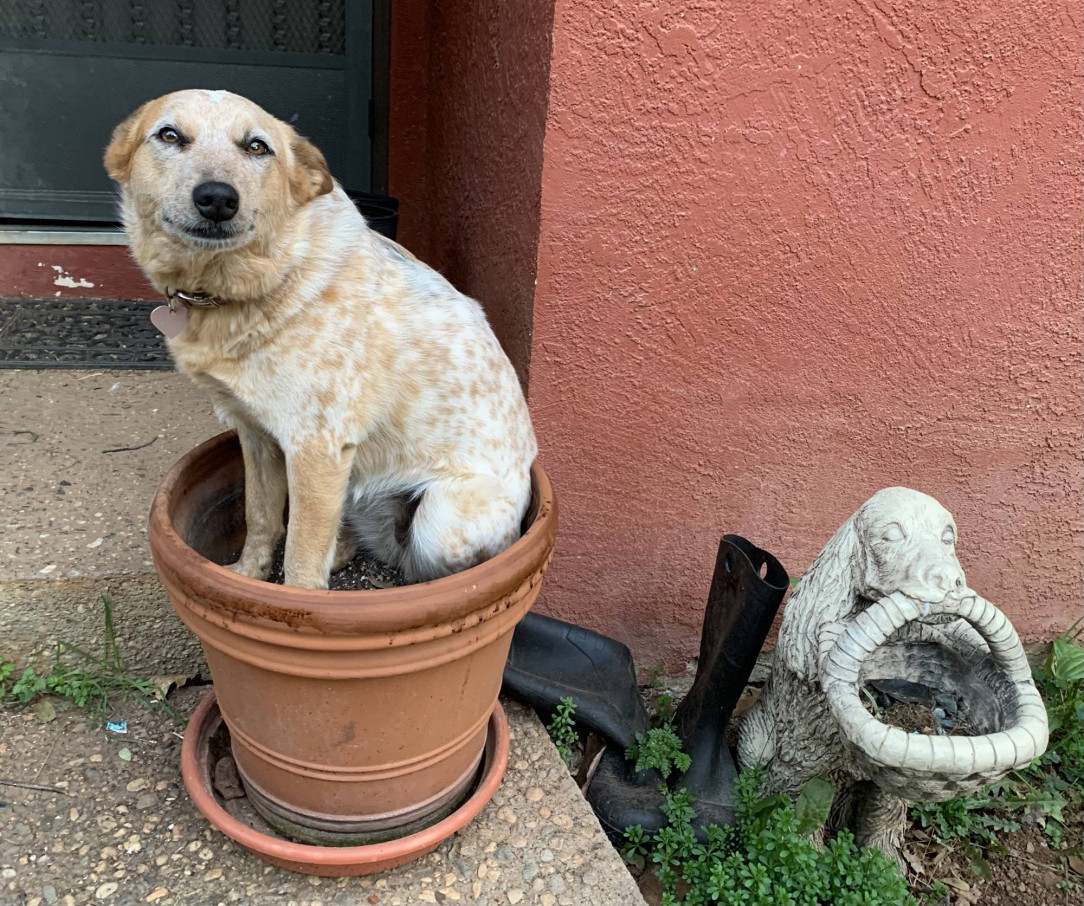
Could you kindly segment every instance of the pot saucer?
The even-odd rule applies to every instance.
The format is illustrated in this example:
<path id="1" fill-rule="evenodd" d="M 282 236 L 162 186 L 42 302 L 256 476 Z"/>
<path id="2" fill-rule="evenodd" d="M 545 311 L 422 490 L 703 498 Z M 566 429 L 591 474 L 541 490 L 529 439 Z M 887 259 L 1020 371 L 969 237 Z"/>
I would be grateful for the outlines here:
<path id="1" fill-rule="evenodd" d="M 498 702 L 490 718 L 485 749 L 478 781 L 469 797 L 448 816 L 421 831 L 390 841 L 360 846 L 336 847 L 295 843 L 275 834 L 251 808 L 246 809 L 237 799 L 225 804 L 215 795 L 212 784 L 211 740 L 224 725 L 214 692 L 210 692 L 191 717 L 185 733 L 181 756 L 181 767 L 185 785 L 196 807 L 216 828 L 267 862 L 294 872 L 330 877 L 361 876 L 385 871 L 415 860 L 430 852 L 476 817 L 497 791 L 506 769 L 509 755 L 508 720 Z"/>

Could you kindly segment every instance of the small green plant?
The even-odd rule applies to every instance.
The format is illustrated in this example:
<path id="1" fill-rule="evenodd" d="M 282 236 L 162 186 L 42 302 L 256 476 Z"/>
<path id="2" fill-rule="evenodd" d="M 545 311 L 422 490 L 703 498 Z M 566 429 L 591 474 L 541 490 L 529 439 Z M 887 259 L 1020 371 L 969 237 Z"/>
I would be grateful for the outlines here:
<path id="1" fill-rule="evenodd" d="M 667 726 L 672 722 L 675 711 L 673 695 L 665 690 L 664 677 L 665 663 L 660 661 L 652 667 L 643 671 L 643 678 L 641 684 L 645 692 L 646 703 L 651 717 L 651 726 Z"/>
<path id="2" fill-rule="evenodd" d="M 667 692 L 662 692 L 655 696 L 653 703 L 653 710 L 652 721 L 653 725 L 663 727 L 671 725 L 675 715 L 675 710 L 673 695 Z"/>
<path id="3" fill-rule="evenodd" d="M 636 743 L 626 748 L 626 759 L 635 761 L 635 771 L 640 771 L 652 768 L 657 769 L 665 780 L 676 770 L 683 774 L 690 766 L 690 756 L 683 751 L 681 740 L 670 725 L 650 729 L 647 734 L 636 733 Z"/>
<path id="4" fill-rule="evenodd" d="M 1047 751 L 1031 765 L 982 790 L 979 794 L 941 803 L 924 803 L 913 806 L 911 816 L 940 843 L 957 844 L 970 859 L 973 872 L 987 880 L 991 873 L 987 855 L 1005 851 L 999 836 L 1018 830 L 1024 822 L 1042 825 L 1055 848 L 1061 848 L 1064 824 L 1084 803 L 1084 649 L 1081 645 L 1082 627 L 1079 620 L 1067 633 L 1053 642 L 1044 664 L 1032 673 L 1047 709 L 1050 733 Z"/>
<path id="5" fill-rule="evenodd" d="M 651 667 L 644 670 L 642 685 L 654 691 L 660 691 L 665 687 L 662 679 L 665 669 L 665 663 L 660 661 Z"/>
<path id="6" fill-rule="evenodd" d="M 941 881 L 934 881 L 926 892 L 922 896 L 921 902 L 930 906 L 940 906 L 947 901 L 949 894 L 949 888 Z"/>
<path id="7" fill-rule="evenodd" d="M 116 700 L 135 699 L 149 708 L 160 707 L 178 721 L 183 722 L 175 710 L 165 702 L 155 700 L 156 687 L 152 681 L 131 676 L 122 663 L 117 646 L 110 601 L 103 597 L 104 633 L 102 654 L 98 656 L 91 654 L 79 647 L 65 642 L 58 643 L 51 669 L 46 673 L 38 673 L 33 666 L 26 666 L 16 680 L 11 679 L 17 672 L 15 665 L 0 661 L 0 702 L 6 699 L 26 704 L 46 695 L 56 696 L 80 708 L 87 708 L 95 721 L 104 725 Z M 45 704 L 42 713 L 55 715 L 51 705 Z"/>
<path id="8" fill-rule="evenodd" d="M 653 863 L 663 888 L 662 906 L 714 906 L 917 906 L 897 868 L 879 850 L 857 847 L 850 832 L 842 832 L 819 850 L 802 831 L 828 814 L 833 792 L 831 784 L 819 777 L 806 794 L 804 822 L 786 796 L 761 797 L 761 772 L 755 769 L 740 775 L 736 783 L 736 823 L 728 827 L 705 827 L 706 842 L 698 842 L 692 823 L 695 813 L 693 797 L 687 791 L 671 792 L 663 786 L 665 827 L 650 837 L 638 826 L 626 830 L 625 856 L 630 862 Z"/>
<path id="9" fill-rule="evenodd" d="M 1044 665 L 1034 672 L 1035 681 L 1046 704 L 1050 731 L 1050 740 L 1046 753 L 1024 772 L 1034 780 L 1047 768 L 1051 768 L 1069 784 L 1079 789 L 1084 783 L 1084 641 L 1084 626 L 1080 620 L 1064 635 L 1054 640 Z"/>
<path id="10" fill-rule="evenodd" d="M 9 677 L 15 672 L 16 668 L 14 663 L 6 662 L 0 657 L 0 702 L 9 695 Z"/>
<path id="11" fill-rule="evenodd" d="M 573 750 L 579 744 L 579 738 L 575 728 L 574 716 L 576 708 L 575 701 L 570 697 L 563 697 L 560 701 L 550 722 L 547 726 L 547 730 L 566 766 L 570 764 Z"/>

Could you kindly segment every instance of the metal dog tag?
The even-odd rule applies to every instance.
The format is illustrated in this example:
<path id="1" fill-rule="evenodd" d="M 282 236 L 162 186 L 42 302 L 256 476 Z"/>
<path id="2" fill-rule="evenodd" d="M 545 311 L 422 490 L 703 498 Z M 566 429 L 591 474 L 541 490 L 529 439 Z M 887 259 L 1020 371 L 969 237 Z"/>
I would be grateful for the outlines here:
<path id="1" fill-rule="evenodd" d="M 188 312 L 186 308 L 180 307 L 171 310 L 170 305 L 162 305 L 157 307 L 151 312 L 150 319 L 152 323 L 168 340 L 177 336 L 185 330 L 187 324 Z"/>

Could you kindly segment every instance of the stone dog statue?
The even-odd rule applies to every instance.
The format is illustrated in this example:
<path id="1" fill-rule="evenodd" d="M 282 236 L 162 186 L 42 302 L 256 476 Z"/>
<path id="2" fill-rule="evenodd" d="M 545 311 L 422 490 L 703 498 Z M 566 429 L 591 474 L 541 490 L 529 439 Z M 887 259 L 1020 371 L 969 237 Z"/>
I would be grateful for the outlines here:
<path id="1" fill-rule="evenodd" d="M 957 529 L 951 514 L 930 496 L 905 488 L 887 488 L 875 494 L 838 530 L 801 581 L 786 606 L 768 685 L 741 725 L 738 750 L 741 768 L 764 765 L 767 791 L 796 795 L 810 778 L 820 775 L 834 781 L 838 794 L 828 830 L 849 825 L 861 845 L 878 846 L 898 862 L 908 799 L 941 800 L 961 795 L 1039 757 L 1046 745 L 1046 716 L 1017 636 L 1002 613 L 968 589 L 956 553 Z M 870 678 L 900 678 L 964 692 L 986 707 L 979 737 L 912 734 L 881 723 L 863 708 L 859 690 Z"/>

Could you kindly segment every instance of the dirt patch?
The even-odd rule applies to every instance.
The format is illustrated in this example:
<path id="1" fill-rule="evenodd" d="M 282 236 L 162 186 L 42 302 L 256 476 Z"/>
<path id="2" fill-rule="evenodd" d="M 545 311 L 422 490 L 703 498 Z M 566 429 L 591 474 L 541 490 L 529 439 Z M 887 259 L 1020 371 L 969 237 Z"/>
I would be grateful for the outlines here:
<path id="1" fill-rule="evenodd" d="M 931 735 L 982 735 L 983 731 L 972 724 L 967 703 L 953 693 L 903 681 L 899 682 L 871 684 L 862 688 L 862 702 L 866 710 L 881 722 L 910 732 Z"/>
<path id="2" fill-rule="evenodd" d="M 341 570 L 332 574 L 329 579 L 329 590 L 367 590 L 400 586 L 410 584 L 401 572 L 361 552 Z M 285 542 L 281 542 L 276 550 L 271 572 L 267 581 L 283 585 L 284 575 L 283 569 Z"/>
<path id="3" fill-rule="evenodd" d="M 910 880 L 916 894 L 929 889 L 936 880 L 949 887 L 948 900 L 942 900 L 938 906 L 961 906 L 978 903 L 984 906 L 1080 906 L 1084 877 L 1070 867 L 1070 857 L 1079 852 L 1084 839 L 1084 814 L 1076 814 L 1065 829 L 1065 850 L 1052 850 L 1044 832 L 1038 826 L 1027 826 L 1014 833 L 1001 835 L 998 842 L 1005 848 L 1002 854 L 987 853 L 992 878 L 988 883 L 977 876 L 961 846 L 932 843 L 927 833 L 917 828 L 910 829 L 904 841 L 904 849 L 912 869 Z"/>

